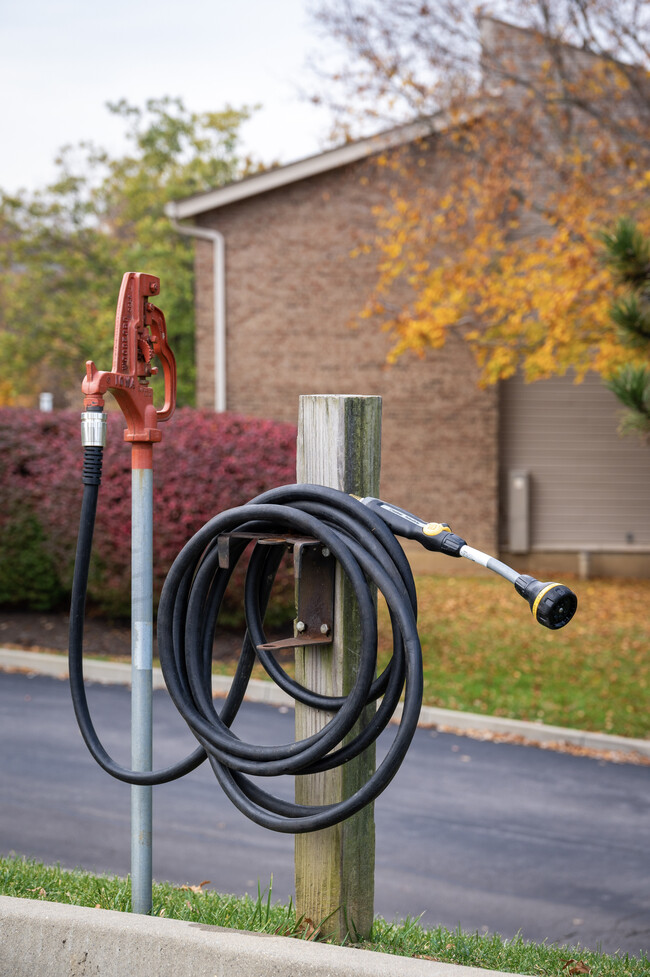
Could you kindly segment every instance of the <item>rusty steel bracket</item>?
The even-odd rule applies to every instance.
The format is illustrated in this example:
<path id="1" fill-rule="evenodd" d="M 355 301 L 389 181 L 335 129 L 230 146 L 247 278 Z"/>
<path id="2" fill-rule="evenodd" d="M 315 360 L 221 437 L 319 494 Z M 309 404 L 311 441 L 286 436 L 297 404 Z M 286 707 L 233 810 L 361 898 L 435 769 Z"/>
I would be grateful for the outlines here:
<path id="1" fill-rule="evenodd" d="M 230 565 L 230 544 L 233 539 L 250 539 L 262 545 L 277 545 L 293 547 L 297 600 L 297 617 L 294 623 L 295 636 L 280 639 L 258 646 L 265 651 L 328 644 L 332 642 L 334 615 L 334 585 L 336 560 L 322 542 L 314 538 L 279 535 L 234 532 L 220 535 L 217 543 L 220 568 L 227 569 Z"/>
<path id="2" fill-rule="evenodd" d="M 231 560 L 231 541 L 236 540 L 244 540 L 254 541 L 262 545 L 281 545 L 289 548 L 300 543 L 310 543 L 315 544 L 317 541 L 311 537 L 301 537 L 289 535 L 281 535 L 268 533 L 236 532 L 220 534 L 217 541 L 219 568 L 224 569 L 229 569 Z"/>

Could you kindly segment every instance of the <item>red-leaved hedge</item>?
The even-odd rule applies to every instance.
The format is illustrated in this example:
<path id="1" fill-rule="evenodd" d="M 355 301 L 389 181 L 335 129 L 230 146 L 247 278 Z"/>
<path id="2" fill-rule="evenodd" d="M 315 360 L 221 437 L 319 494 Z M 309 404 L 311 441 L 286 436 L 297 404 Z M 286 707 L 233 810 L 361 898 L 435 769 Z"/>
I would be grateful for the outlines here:
<path id="1" fill-rule="evenodd" d="M 63 607 L 70 593 L 82 492 L 79 412 L 71 411 L 48 413 L 2 407 L 0 417 L 0 605 L 46 610 Z M 295 427 L 231 414 L 218 414 L 182 408 L 163 426 L 163 441 L 154 446 L 154 589 L 157 597 L 173 559 L 192 534 L 216 513 L 244 503 L 268 488 L 295 481 Z M 131 491 L 130 448 L 123 440 L 124 422 L 118 411 L 108 414 L 108 434 L 100 492 L 88 599 L 99 611 L 114 616 L 128 616 L 130 609 L 130 559 Z"/>

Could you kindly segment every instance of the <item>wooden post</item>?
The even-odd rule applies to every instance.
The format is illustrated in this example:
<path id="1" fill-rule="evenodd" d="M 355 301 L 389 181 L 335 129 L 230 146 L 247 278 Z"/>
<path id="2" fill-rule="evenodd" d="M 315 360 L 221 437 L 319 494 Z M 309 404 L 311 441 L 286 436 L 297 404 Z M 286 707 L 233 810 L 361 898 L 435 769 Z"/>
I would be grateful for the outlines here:
<path id="1" fill-rule="evenodd" d="M 368 937 L 374 916 L 375 829 L 373 805 L 344 822 L 324 830 L 295 836 L 295 879 L 297 912 L 317 925 L 323 923 L 321 934 L 343 939 L 346 935 Z M 381 397 L 315 395 L 300 397 L 297 462 L 297 481 L 337 488 L 362 497 L 379 495 L 381 424 Z M 354 683 L 360 654 L 360 628 L 356 603 L 349 585 L 338 567 L 336 572 L 333 644 L 296 650 L 296 680 L 312 689 L 328 695 L 346 695 Z M 362 756 L 332 771 L 296 778 L 296 802 L 311 805 L 336 802 L 351 795 L 375 770 L 375 749 L 373 744 Z M 296 703 L 296 739 L 302 739 L 320 729 L 332 716 Z M 366 708 L 359 724 L 367 724 L 375 708 L 375 704 Z M 347 737 L 356 735 L 359 725 Z"/>

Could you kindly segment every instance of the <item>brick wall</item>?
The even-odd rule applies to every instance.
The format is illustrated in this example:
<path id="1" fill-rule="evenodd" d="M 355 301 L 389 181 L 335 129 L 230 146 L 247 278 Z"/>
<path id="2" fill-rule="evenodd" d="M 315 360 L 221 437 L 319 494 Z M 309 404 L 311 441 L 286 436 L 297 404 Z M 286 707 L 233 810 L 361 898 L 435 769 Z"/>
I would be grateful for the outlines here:
<path id="1" fill-rule="evenodd" d="M 408 355 L 395 366 L 386 367 L 389 339 L 374 323 L 352 324 L 375 280 L 374 257 L 349 258 L 352 247 L 371 237 L 374 224 L 371 207 L 385 200 L 391 182 L 401 178 L 373 161 L 349 166 L 232 204 L 201 216 L 202 226 L 215 227 L 225 236 L 227 295 L 227 409 L 296 423 L 299 395 L 313 393 L 382 395 L 383 400 L 382 495 L 433 520 L 446 520 L 477 547 L 494 551 L 496 543 L 497 481 L 497 403 L 495 390 L 481 391 L 476 387 L 476 370 L 464 341 L 451 339 L 444 350 L 429 352 L 423 360 Z M 214 355 L 212 309 L 212 251 L 209 243 L 196 241 L 198 406 L 214 406 Z M 430 149 L 427 167 L 419 171 L 429 179 L 444 180 L 445 173 L 436 171 L 435 153 Z"/>
<path id="2" fill-rule="evenodd" d="M 391 369 L 385 365 L 390 338 L 371 320 L 352 325 L 377 279 L 374 255 L 350 259 L 350 250 L 374 234 L 373 206 L 387 202 L 392 183 L 419 180 L 444 191 L 455 177 L 454 139 L 438 135 L 428 149 L 405 147 L 404 155 L 418 153 L 410 172 L 399 173 L 370 160 L 344 167 L 204 213 L 198 222 L 221 231 L 226 240 L 227 314 L 227 409 L 296 422 L 299 396 L 305 393 L 356 393 L 383 396 L 382 495 L 431 519 L 445 519 L 475 546 L 496 553 L 498 542 L 498 405 L 496 388 L 479 391 L 475 365 L 465 341 L 451 335 L 442 351 L 429 351 L 423 359 L 407 356 Z M 510 111 L 508 133 L 521 124 L 517 139 L 531 139 L 527 176 L 541 210 L 547 195 L 557 190 L 557 171 L 544 163 L 559 147 L 564 130 L 550 125 L 545 97 L 549 89 L 570 92 L 579 80 L 586 90 L 594 76 L 602 88 L 602 100 L 620 123 L 635 114 L 636 72 L 627 66 L 631 95 L 620 95 L 617 71 L 612 71 L 604 84 L 601 64 L 586 52 L 546 44 L 540 36 L 488 18 L 482 24 L 484 91 L 504 100 Z M 204 406 L 214 406 L 214 355 L 212 309 L 212 248 L 208 243 L 196 241 L 198 402 Z M 591 115 L 573 107 L 567 137 L 586 136 L 585 146 L 592 145 Z M 517 236 L 542 235 L 546 226 L 539 212 L 523 212 Z M 432 565 L 446 573 L 453 567 L 468 567 L 466 560 Z M 499 142 L 502 133 L 497 127 L 491 135 Z M 402 297 L 390 294 L 399 306 Z"/>

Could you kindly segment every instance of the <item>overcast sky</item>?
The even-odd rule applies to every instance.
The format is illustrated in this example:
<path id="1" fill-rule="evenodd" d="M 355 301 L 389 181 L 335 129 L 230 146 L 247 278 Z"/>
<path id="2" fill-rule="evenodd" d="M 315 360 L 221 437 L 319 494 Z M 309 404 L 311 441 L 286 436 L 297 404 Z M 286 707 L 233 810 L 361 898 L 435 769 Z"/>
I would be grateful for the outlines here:
<path id="1" fill-rule="evenodd" d="M 308 0 L 57 0 L 0 0 L 0 188 L 6 191 L 43 186 L 54 176 L 53 160 L 60 146 L 86 139 L 114 151 L 121 149 L 124 124 L 109 114 L 104 104 L 124 98 L 140 106 L 149 98 L 179 95 L 191 111 L 218 110 L 228 103 L 235 107 L 260 103 L 262 107 L 242 129 L 245 149 L 264 162 L 288 162 L 325 148 L 330 126 L 327 113 L 300 99 L 297 89 L 309 86 L 306 58 L 319 46 L 319 38 L 307 15 Z"/>

